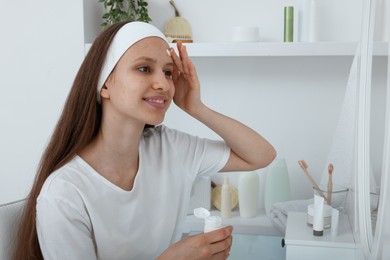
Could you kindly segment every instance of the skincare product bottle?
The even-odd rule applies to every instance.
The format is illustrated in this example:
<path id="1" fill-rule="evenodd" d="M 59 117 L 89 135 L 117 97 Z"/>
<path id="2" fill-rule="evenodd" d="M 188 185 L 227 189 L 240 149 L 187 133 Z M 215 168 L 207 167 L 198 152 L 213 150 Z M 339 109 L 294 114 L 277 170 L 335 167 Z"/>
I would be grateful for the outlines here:
<path id="1" fill-rule="evenodd" d="M 314 207 L 313 226 L 313 235 L 316 236 L 323 236 L 324 224 L 323 210 L 324 208 L 324 198 L 320 196 L 316 195 L 314 195 Z"/>
<path id="2" fill-rule="evenodd" d="M 238 183 L 239 203 L 239 208 L 240 216 L 246 218 L 250 218 L 255 217 L 257 213 L 259 193 L 259 177 L 258 172 L 254 171 L 250 172 L 241 173 L 239 177 Z"/>
<path id="3" fill-rule="evenodd" d="M 221 189 L 221 217 L 224 218 L 230 218 L 231 216 L 231 190 L 230 181 L 228 177 L 224 177 L 224 182 Z"/>
<path id="4" fill-rule="evenodd" d="M 339 210 L 335 209 L 335 208 L 332 209 L 332 213 L 331 222 L 332 222 L 331 227 L 331 232 L 332 236 L 337 236 L 338 232 L 339 215 Z"/>
<path id="5" fill-rule="evenodd" d="M 286 201 L 291 200 L 291 191 L 290 182 L 286 160 L 283 158 L 278 158 L 273 161 L 269 167 L 269 169 L 266 175 L 265 189 L 264 196 L 264 205 L 267 216 L 271 217 L 270 216 L 270 212 L 273 204 L 277 202 L 282 202 Z"/>
<path id="6" fill-rule="evenodd" d="M 210 211 L 204 208 L 197 208 L 195 209 L 194 210 L 194 215 L 197 217 L 205 220 L 204 231 L 204 233 L 210 232 L 218 229 L 222 227 L 222 219 L 218 216 L 210 216 Z"/>
<path id="7" fill-rule="evenodd" d="M 294 7 L 292 6 L 288 6 L 284 7 L 284 42 L 293 42 L 293 37 L 294 31 L 293 27 L 294 23 Z"/>

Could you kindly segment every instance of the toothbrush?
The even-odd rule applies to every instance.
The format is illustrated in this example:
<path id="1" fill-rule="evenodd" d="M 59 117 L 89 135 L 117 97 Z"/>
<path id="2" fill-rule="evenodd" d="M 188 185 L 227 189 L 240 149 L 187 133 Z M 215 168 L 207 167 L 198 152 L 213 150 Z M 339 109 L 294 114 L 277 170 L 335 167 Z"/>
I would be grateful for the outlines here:
<path id="1" fill-rule="evenodd" d="M 328 180 L 328 188 L 327 186 L 328 190 L 327 189 L 328 197 L 328 201 L 327 199 L 328 205 L 331 205 L 332 199 L 332 176 L 333 170 L 334 168 L 332 163 L 331 162 L 328 166 L 328 171 L 329 175 Z"/>
<path id="2" fill-rule="evenodd" d="M 303 160 L 301 160 L 297 162 L 299 163 L 299 164 L 303 170 L 310 181 L 313 187 L 316 189 L 320 196 L 322 196 L 327 202 L 327 198 L 326 197 L 320 189 L 317 184 L 311 176 L 307 169 L 308 167 L 305 161 Z"/>

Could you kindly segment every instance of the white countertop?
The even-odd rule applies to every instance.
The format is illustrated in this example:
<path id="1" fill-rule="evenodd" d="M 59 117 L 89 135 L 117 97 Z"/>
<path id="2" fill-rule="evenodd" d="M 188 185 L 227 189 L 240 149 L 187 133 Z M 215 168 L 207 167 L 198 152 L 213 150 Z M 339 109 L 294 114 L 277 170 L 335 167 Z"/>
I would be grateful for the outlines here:
<path id="1" fill-rule="evenodd" d="M 337 236 L 332 236 L 330 228 L 324 230 L 324 236 L 314 236 L 312 227 L 307 225 L 307 217 L 306 213 L 302 212 L 289 212 L 288 217 L 285 241 L 286 245 L 296 245 L 311 246 L 324 247 L 347 248 L 356 248 L 355 242 L 350 223 L 348 217 L 344 214 L 340 214 L 338 234 Z"/>

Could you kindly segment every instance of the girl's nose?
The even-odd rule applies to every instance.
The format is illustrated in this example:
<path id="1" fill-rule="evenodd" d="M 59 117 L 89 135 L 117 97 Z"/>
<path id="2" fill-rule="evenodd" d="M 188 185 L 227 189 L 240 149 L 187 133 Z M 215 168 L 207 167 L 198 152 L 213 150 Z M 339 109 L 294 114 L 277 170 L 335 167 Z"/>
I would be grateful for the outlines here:
<path id="1" fill-rule="evenodd" d="M 168 78 L 166 77 L 165 73 L 159 73 L 159 74 L 155 79 L 152 85 L 153 88 L 158 90 L 167 91 L 170 89 L 170 85 L 171 85 Z"/>

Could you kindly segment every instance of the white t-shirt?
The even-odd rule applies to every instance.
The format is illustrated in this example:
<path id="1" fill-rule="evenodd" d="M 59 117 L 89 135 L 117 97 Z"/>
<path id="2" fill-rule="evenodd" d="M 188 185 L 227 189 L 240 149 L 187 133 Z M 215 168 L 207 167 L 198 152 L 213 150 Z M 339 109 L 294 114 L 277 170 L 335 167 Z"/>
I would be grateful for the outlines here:
<path id="1" fill-rule="evenodd" d="M 162 126 L 144 131 L 139 150 L 139 169 L 131 191 L 126 191 L 113 184 L 98 173 L 78 155 L 68 163 L 50 175 L 43 186 L 37 201 L 37 229 L 40 246 L 45 259 L 147 259 L 154 259 L 173 243 L 180 239 L 190 197 L 192 185 L 197 175 L 211 175 L 219 171 L 226 163 L 231 151 L 223 141 L 214 141 L 193 136 Z"/>

